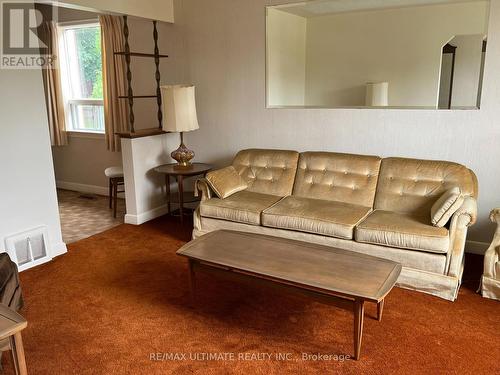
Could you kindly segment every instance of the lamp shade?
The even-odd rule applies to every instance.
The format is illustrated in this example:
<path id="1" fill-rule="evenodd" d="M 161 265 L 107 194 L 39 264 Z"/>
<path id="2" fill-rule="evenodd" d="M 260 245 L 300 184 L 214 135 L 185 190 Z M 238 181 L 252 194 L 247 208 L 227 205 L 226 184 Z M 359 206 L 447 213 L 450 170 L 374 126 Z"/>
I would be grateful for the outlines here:
<path id="1" fill-rule="evenodd" d="M 170 132 L 185 132 L 199 129 L 199 124 L 198 124 L 195 100 L 195 87 L 192 85 L 167 85 L 169 86 L 161 86 L 163 115 L 163 130 Z"/>
<path id="2" fill-rule="evenodd" d="M 388 90 L 389 82 L 380 82 L 376 83 L 366 83 L 366 99 L 365 106 L 388 106 Z"/>

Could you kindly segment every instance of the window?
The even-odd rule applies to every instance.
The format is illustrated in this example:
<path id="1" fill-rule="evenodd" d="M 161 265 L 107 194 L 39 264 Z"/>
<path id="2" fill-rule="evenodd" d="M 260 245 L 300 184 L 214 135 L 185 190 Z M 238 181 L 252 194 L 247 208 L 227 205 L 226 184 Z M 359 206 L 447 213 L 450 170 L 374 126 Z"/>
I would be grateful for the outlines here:
<path id="1" fill-rule="evenodd" d="M 66 122 L 68 131 L 104 133 L 103 88 L 100 27 L 98 23 L 85 23 L 59 26 L 60 36 L 60 51 L 61 79 L 63 87 L 63 95 L 65 103 Z"/>

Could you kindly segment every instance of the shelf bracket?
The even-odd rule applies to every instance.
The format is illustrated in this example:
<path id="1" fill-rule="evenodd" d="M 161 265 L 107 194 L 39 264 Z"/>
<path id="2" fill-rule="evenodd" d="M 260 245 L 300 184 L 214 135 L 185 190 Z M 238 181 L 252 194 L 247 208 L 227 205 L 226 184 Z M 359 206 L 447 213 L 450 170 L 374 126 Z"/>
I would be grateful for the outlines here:
<path id="1" fill-rule="evenodd" d="M 133 96 L 132 81 L 132 74 L 130 66 L 131 59 L 130 52 L 129 39 L 128 41 L 129 34 L 129 30 L 127 22 L 128 18 L 125 14 L 123 17 L 124 23 L 123 27 L 123 31 L 125 39 L 125 54 L 126 64 L 127 74 L 126 72 L 127 80 L 127 86 L 128 86 L 127 90 L 128 94 L 129 110 L 130 132 L 134 133 L 135 131 L 134 124 L 135 120 L 133 108 L 134 100 Z"/>

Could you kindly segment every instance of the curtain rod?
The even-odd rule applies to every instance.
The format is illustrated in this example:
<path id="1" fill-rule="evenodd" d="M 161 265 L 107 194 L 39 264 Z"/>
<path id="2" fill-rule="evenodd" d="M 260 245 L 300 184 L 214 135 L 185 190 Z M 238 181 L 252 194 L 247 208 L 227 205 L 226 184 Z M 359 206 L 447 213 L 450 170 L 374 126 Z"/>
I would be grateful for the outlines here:
<path id="1" fill-rule="evenodd" d="M 58 25 L 63 26 L 71 26 L 75 25 L 76 26 L 81 25 L 94 23 L 98 23 L 99 21 L 98 17 L 95 18 L 85 19 L 69 21 L 57 22 Z"/>

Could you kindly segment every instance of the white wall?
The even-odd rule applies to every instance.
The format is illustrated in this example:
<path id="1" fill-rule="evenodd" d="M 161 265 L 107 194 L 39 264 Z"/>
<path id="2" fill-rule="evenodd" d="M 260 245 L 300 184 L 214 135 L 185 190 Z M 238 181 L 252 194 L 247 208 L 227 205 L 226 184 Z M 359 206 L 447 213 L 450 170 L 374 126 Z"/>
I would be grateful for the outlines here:
<path id="1" fill-rule="evenodd" d="M 4 241 L 5 237 L 43 225 L 47 226 L 51 243 L 50 256 L 56 256 L 67 251 L 62 241 L 53 169 L 47 120 L 42 83 L 42 77 L 39 70 L 0 70 L 0 140 L 1 181 L 0 186 L 0 251 L 5 248 Z"/>
<path id="2" fill-rule="evenodd" d="M 222 165 L 228 162 L 238 150 L 249 147 L 264 147 L 303 150 L 322 150 L 368 154 L 450 160 L 465 164 L 476 172 L 479 180 L 479 222 L 471 228 L 469 239 L 480 241 L 490 241 L 494 226 L 489 222 L 488 213 L 492 208 L 500 206 L 500 163 L 500 122 L 500 0 L 492 2 L 483 96 L 481 110 L 437 111 L 433 110 L 325 109 L 266 109 L 265 96 L 265 5 L 276 5 L 282 1 L 250 0 L 183 0 L 176 9 L 176 19 L 184 30 L 188 57 L 187 64 L 191 81 L 197 86 L 197 104 L 200 130 L 186 134 L 186 143 L 197 152 L 197 160 L 216 163 Z"/>
<path id="3" fill-rule="evenodd" d="M 63 0 L 59 3 L 70 5 L 83 10 L 100 11 L 110 13 L 126 14 L 150 19 L 154 19 L 167 22 L 174 22 L 174 17 L 173 0 Z"/>
<path id="4" fill-rule="evenodd" d="M 307 18 L 306 105 L 330 107 L 365 106 L 365 83 L 389 81 L 389 106 L 436 106 L 438 102 L 438 95 L 442 48 L 454 35 L 485 34 L 489 2 L 479 2 L 450 4 L 336 14 L 326 16 Z M 464 105 L 475 106 L 477 97 L 477 88 L 472 92 L 473 100 Z"/>
<path id="5" fill-rule="evenodd" d="M 170 151 L 178 147 L 177 138 L 173 133 L 133 139 L 121 139 L 124 164 L 125 191 L 127 211 L 125 217 L 125 223 L 138 225 L 167 213 L 168 209 L 165 194 L 165 175 L 156 173 L 153 169 L 160 165 L 173 162 L 170 156 Z"/>
<path id="6" fill-rule="evenodd" d="M 267 11 L 267 50 L 268 104 L 271 106 L 305 106 L 305 101 L 306 47 L 306 31 L 307 19 L 305 18 L 275 9 L 269 8 Z"/>
<path id="7" fill-rule="evenodd" d="M 104 174 L 104 170 L 109 166 L 122 166 L 122 157 L 121 152 L 113 152 L 107 151 L 103 135 L 91 135 L 71 133 L 69 137 L 69 145 L 61 147 L 52 147 L 52 151 L 56 178 L 58 187 L 70 190 L 75 190 L 81 192 L 108 195 L 108 181 Z"/>

